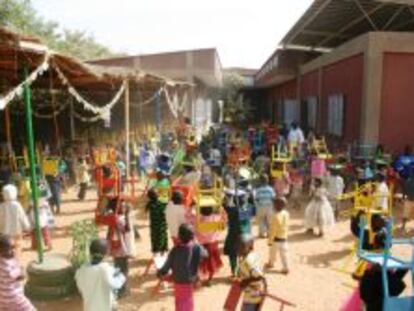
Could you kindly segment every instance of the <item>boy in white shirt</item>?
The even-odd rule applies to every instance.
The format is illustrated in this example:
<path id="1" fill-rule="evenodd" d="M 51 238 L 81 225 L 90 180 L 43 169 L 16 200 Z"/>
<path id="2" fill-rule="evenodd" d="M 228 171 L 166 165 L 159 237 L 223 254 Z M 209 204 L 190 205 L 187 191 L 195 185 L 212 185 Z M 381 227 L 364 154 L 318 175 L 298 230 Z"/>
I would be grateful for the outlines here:
<path id="1" fill-rule="evenodd" d="M 179 191 L 174 191 L 172 195 L 172 199 L 168 204 L 166 210 L 166 219 L 168 228 L 172 239 L 175 245 L 178 243 L 178 235 L 179 227 L 183 224 L 187 223 L 186 211 L 183 205 L 183 194 Z"/>
<path id="2" fill-rule="evenodd" d="M 108 251 L 107 241 L 98 239 L 93 241 L 90 246 L 91 262 L 77 270 L 75 277 L 76 283 L 83 300 L 83 311 L 113 311 L 116 306 L 116 300 L 115 291 L 120 289 L 126 281 L 125 276 L 108 263 L 103 261 L 104 258 Z"/>

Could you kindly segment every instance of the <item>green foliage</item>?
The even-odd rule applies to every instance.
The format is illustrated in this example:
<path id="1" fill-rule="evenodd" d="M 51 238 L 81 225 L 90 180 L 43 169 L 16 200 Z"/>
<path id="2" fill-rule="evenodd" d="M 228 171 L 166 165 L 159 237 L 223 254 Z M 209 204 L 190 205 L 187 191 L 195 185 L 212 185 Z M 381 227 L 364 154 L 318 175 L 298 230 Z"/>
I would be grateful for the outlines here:
<path id="1" fill-rule="evenodd" d="M 101 58 L 114 55 L 108 48 L 96 42 L 92 36 L 82 31 L 65 29 L 61 30 L 58 23 L 51 21 L 47 21 L 38 15 L 31 4 L 30 0 L 0 0 L 0 26 L 5 26 L 14 31 L 34 36 L 42 40 L 46 45 L 52 49 L 68 55 L 76 57 L 82 60 Z"/>
<path id="2" fill-rule="evenodd" d="M 225 73 L 223 77 L 223 86 L 219 92 L 221 100 L 223 100 L 224 104 L 224 120 L 229 121 L 233 123 L 241 125 L 248 119 L 249 114 L 251 111 L 249 103 L 246 102 L 242 95 L 240 91 L 244 86 L 244 82 L 243 77 L 235 73 Z"/>
<path id="3" fill-rule="evenodd" d="M 90 261 L 89 248 L 90 244 L 93 240 L 98 238 L 98 229 L 93 221 L 88 220 L 84 220 L 74 223 L 71 227 L 72 245 L 71 256 L 71 260 L 73 267 L 77 268 Z"/>

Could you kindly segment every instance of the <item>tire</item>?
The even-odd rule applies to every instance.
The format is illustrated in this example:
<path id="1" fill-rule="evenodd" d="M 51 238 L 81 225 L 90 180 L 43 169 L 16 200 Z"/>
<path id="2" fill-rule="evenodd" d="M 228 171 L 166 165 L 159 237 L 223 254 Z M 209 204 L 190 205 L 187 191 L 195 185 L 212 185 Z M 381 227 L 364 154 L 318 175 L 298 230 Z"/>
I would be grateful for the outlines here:
<path id="1" fill-rule="evenodd" d="M 28 283 L 25 288 L 25 294 L 31 299 L 38 301 L 45 301 L 56 300 L 69 297 L 73 295 L 76 291 L 76 286 L 74 282 L 71 282 L 64 285 L 56 286 L 50 287 L 52 286 L 39 286 Z"/>

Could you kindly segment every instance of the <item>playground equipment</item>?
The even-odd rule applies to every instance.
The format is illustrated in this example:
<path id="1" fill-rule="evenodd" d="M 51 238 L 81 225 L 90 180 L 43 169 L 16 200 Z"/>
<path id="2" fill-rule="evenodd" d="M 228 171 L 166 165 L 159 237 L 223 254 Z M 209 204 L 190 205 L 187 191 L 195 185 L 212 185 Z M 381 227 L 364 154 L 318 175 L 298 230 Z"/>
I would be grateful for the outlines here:
<path id="1" fill-rule="evenodd" d="M 385 248 L 381 253 L 376 253 L 364 250 L 361 243 L 359 243 L 358 252 L 358 257 L 363 260 L 369 263 L 379 265 L 381 268 L 382 276 L 383 298 L 383 311 L 393 311 L 397 310 L 402 311 L 410 311 L 414 310 L 414 288 L 411 289 L 411 293 L 409 296 L 401 297 L 390 296 L 388 277 L 388 271 L 393 270 L 409 270 L 411 274 L 412 284 L 414 284 L 414 238 L 408 239 L 392 239 L 392 220 L 387 225 L 387 233 L 385 241 Z M 409 260 L 397 257 L 391 254 L 392 246 L 395 245 L 403 245 L 412 247 L 412 254 Z M 364 241 L 364 230 L 360 230 L 360 241 Z M 361 228 L 366 227 L 366 222 L 363 218 L 361 221 Z"/>
<path id="2" fill-rule="evenodd" d="M 48 175 L 52 176 L 56 176 L 59 174 L 59 170 L 60 158 L 58 157 L 44 157 L 42 161 L 42 165 L 43 173 L 46 177 Z"/>
<path id="3" fill-rule="evenodd" d="M 220 221 L 204 222 L 201 221 L 202 214 L 202 210 L 206 208 L 212 208 L 214 214 L 222 214 L 222 209 L 223 187 L 222 182 L 220 178 L 214 175 L 213 178 L 213 185 L 211 188 L 205 189 L 202 188 L 198 185 L 195 190 L 196 214 L 196 224 L 198 232 L 209 232 L 213 231 L 224 230 L 226 225 L 223 219 L 218 220 Z"/>
<path id="4" fill-rule="evenodd" d="M 371 183 L 368 183 L 360 186 L 356 185 L 354 191 L 344 194 L 337 198 L 339 200 L 346 200 L 353 199 L 353 205 L 350 209 L 339 212 L 340 216 L 350 218 L 360 216 L 367 219 L 366 224 L 363 228 L 368 231 L 368 239 L 367 241 L 369 245 L 373 245 L 376 234 L 373 229 L 372 220 L 374 215 L 380 215 L 388 218 L 392 216 L 392 190 L 388 198 L 388 210 L 384 211 L 374 206 L 375 199 L 379 198 L 374 193 L 375 184 Z M 362 275 L 366 266 L 361 260 L 354 271 L 350 272 L 348 268 L 354 262 L 358 249 L 358 244 L 364 242 L 357 239 L 354 242 L 349 255 L 345 259 L 340 268 L 336 269 L 338 271 L 347 274 L 352 273 L 356 278 Z"/>
<path id="5" fill-rule="evenodd" d="M 287 164 L 291 162 L 292 158 L 290 157 L 289 153 L 285 152 L 282 152 L 280 146 L 274 147 L 276 146 L 273 146 L 271 154 L 271 159 L 270 174 L 272 178 L 279 178 L 284 176 L 287 172 Z"/>
<path id="6" fill-rule="evenodd" d="M 325 138 L 326 137 L 323 137 L 319 139 L 314 139 L 311 145 L 311 149 L 317 153 L 315 154 L 319 157 L 318 158 L 327 160 L 332 158 L 332 156 L 329 151 Z"/>
<path id="7" fill-rule="evenodd" d="M 115 149 L 111 147 L 106 147 L 104 148 L 94 149 L 92 152 L 93 159 L 96 166 L 100 166 L 104 165 L 108 163 L 115 163 L 116 161 L 117 153 Z"/>
<path id="8" fill-rule="evenodd" d="M 135 185 L 137 180 L 133 178 L 129 180 L 123 180 L 123 186 L 121 183 L 119 171 L 115 164 L 108 164 L 96 167 L 96 179 L 98 190 L 98 202 L 95 214 L 95 221 L 97 225 L 104 225 L 108 226 L 108 233 L 107 238 L 110 244 L 111 251 L 120 247 L 120 243 L 116 229 L 118 224 L 122 206 L 126 204 L 136 204 L 137 198 L 135 192 Z M 125 190 L 125 189 L 129 189 L 129 193 Z"/>

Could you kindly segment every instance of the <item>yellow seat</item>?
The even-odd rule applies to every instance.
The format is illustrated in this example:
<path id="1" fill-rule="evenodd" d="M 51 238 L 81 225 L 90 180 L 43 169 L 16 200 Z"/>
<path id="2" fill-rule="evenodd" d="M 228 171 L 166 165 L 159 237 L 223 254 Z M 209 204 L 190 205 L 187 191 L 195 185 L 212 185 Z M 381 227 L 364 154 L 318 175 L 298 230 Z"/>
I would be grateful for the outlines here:
<path id="1" fill-rule="evenodd" d="M 222 183 L 220 177 L 214 176 L 213 188 L 207 189 L 201 189 L 198 187 L 196 187 L 195 198 L 196 196 L 196 213 L 197 229 L 201 232 L 209 232 L 221 230 L 224 230 L 226 224 L 222 221 L 220 221 L 205 223 L 200 222 L 201 215 L 201 209 L 204 208 L 209 207 L 213 208 L 213 213 L 221 213 L 222 205 Z"/>

